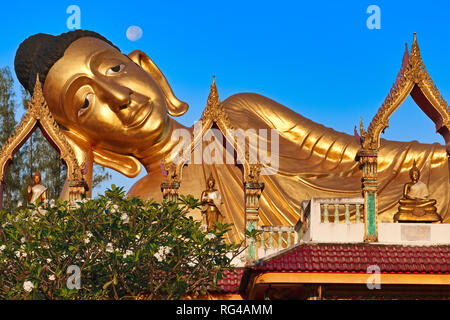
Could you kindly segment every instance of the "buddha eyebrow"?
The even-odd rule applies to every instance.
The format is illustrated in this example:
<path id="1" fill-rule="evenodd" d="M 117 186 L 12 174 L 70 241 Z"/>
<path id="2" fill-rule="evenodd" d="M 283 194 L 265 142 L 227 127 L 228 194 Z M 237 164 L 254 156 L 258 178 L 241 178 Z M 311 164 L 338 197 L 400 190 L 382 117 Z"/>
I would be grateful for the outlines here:
<path id="1" fill-rule="evenodd" d="M 121 57 L 125 57 L 129 58 L 128 56 L 113 48 L 107 48 L 93 53 L 87 58 L 89 62 L 89 67 L 92 71 L 94 67 L 94 66 L 97 62 L 99 58 L 106 54 L 115 53 L 113 54 L 119 53 L 120 58 Z"/>

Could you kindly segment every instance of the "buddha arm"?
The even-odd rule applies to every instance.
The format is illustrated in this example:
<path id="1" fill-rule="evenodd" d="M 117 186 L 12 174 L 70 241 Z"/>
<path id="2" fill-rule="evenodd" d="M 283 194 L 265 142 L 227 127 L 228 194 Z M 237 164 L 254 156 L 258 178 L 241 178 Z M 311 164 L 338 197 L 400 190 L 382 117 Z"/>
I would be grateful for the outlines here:
<path id="1" fill-rule="evenodd" d="M 415 199 L 409 196 L 410 187 L 410 183 L 406 183 L 404 186 L 403 193 L 403 197 L 406 199 L 414 200 Z"/>

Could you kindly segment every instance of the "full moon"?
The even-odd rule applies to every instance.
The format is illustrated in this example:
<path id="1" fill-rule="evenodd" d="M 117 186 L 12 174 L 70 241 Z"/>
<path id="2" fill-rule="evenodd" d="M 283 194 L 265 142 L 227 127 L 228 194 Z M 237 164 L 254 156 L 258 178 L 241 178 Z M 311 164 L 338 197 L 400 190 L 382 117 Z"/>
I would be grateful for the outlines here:
<path id="1" fill-rule="evenodd" d="M 138 40 L 142 37 L 143 33 L 142 29 L 140 27 L 136 26 L 131 26 L 127 29 L 126 33 L 126 37 L 131 41 L 136 41 Z"/>

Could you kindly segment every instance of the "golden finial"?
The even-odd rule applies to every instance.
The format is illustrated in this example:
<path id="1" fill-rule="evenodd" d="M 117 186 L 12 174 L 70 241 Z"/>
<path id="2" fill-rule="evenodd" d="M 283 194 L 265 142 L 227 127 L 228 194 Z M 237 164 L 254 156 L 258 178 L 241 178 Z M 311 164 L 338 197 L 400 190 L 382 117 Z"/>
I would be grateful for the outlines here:
<path id="1" fill-rule="evenodd" d="M 215 75 L 213 75 L 213 80 L 210 88 L 210 92 L 208 98 L 207 104 L 210 106 L 215 105 L 220 103 L 219 96 L 217 88 L 215 81 Z"/>
<path id="2" fill-rule="evenodd" d="M 363 139 L 365 139 L 365 138 L 367 135 L 367 133 L 364 128 L 363 121 L 363 117 L 361 117 L 360 122 L 360 134 Z"/>
<path id="3" fill-rule="evenodd" d="M 413 43 L 411 47 L 411 55 L 410 53 L 409 63 L 413 66 L 417 67 L 421 65 L 422 64 L 420 51 L 417 40 L 416 34 L 414 31 L 414 38 Z"/>

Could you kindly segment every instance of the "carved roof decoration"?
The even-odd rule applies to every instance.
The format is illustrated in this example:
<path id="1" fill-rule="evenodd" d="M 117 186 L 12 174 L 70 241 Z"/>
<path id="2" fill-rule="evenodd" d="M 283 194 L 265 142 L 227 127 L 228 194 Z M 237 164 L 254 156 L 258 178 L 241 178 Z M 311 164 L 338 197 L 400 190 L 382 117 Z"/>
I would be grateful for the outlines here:
<path id="1" fill-rule="evenodd" d="M 82 180 L 82 175 L 80 167 L 76 159 L 74 151 L 57 124 L 52 115 L 43 96 L 41 84 L 39 80 L 39 74 L 37 77 L 34 92 L 31 101 L 27 102 L 29 108 L 12 134 L 1 148 L 0 153 L 0 179 L 3 180 L 4 173 L 7 166 L 12 160 L 14 155 L 27 140 L 38 126 L 40 127 L 42 132 L 52 146 L 55 147 L 60 154 L 60 158 L 64 160 L 67 165 L 67 178 L 70 180 Z"/>
<path id="2" fill-rule="evenodd" d="M 428 73 L 423 62 L 415 33 L 410 55 L 406 49 L 403 59 L 401 68 L 398 74 L 397 78 L 384 102 L 373 119 L 368 128 L 367 133 L 364 129 L 361 118 L 360 127 L 360 133 L 362 140 L 362 149 L 377 150 L 380 146 L 380 135 L 389 125 L 389 118 L 398 108 L 410 94 L 419 107 L 431 118 L 436 125 L 436 131 L 442 134 L 448 146 L 450 146 L 450 136 L 448 132 L 450 129 L 450 109 Z M 449 147 L 446 151 L 450 154 Z"/>
<path id="3" fill-rule="evenodd" d="M 226 139 L 228 130 L 235 130 L 220 100 L 218 91 L 215 80 L 215 76 L 213 76 L 213 80 L 210 87 L 210 91 L 205 108 L 201 116 L 200 121 L 201 127 L 196 127 L 194 124 L 194 134 L 189 149 L 192 153 L 199 145 L 203 141 L 203 137 L 209 128 L 210 130 L 215 124 Z M 245 160 L 243 165 L 244 171 L 244 179 L 247 181 L 251 172 L 251 166 L 248 161 L 248 150 L 245 153 Z M 182 176 L 182 167 L 187 163 L 188 159 L 185 159 L 176 165 L 175 174 L 181 182 Z M 174 159 L 166 158 L 163 161 L 165 168 L 170 168 Z M 235 147 L 239 147 L 236 144 Z M 190 154 L 186 155 L 190 157 Z"/>

